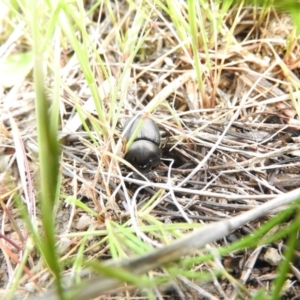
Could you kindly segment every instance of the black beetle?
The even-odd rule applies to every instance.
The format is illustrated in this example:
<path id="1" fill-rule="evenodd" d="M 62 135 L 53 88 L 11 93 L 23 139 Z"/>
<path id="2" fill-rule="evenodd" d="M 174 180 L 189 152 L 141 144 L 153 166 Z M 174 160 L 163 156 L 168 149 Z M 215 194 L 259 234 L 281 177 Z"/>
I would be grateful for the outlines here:
<path id="1" fill-rule="evenodd" d="M 133 142 L 127 151 L 124 158 L 133 165 L 136 169 L 142 173 L 146 174 L 150 172 L 150 170 L 160 162 L 161 152 L 159 147 L 160 143 L 160 133 L 156 124 L 153 120 L 149 118 L 145 118 L 141 128 L 137 134 Z M 131 137 L 134 133 L 142 117 L 138 117 L 132 122 L 133 118 L 129 119 L 125 124 L 124 129 L 125 133 L 124 136 L 127 142 L 128 142 Z"/>

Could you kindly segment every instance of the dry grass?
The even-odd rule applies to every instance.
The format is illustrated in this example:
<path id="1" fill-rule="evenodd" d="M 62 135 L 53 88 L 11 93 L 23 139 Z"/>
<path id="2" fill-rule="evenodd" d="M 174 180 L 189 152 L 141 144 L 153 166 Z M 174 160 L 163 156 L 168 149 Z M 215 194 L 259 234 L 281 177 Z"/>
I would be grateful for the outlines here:
<path id="1" fill-rule="evenodd" d="M 288 15 L 269 10 L 234 5 L 213 25 L 209 15 L 203 23 L 208 35 L 200 34 L 197 42 L 201 80 L 200 84 L 190 35 L 185 24 L 188 17 L 186 2 L 178 1 L 177 21 L 150 1 L 136 6 L 125 1 L 107 2 L 94 7 L 94 1 L 84 1 L 86 37 L 83 31 L 75 30 L 78 40 L 83 43 L 88 53 L 86 60 L 94 77 L 87 80 L 88 70 L 83 70 L 83 66 L 66 33 L 53 39 L 53 53 L 48 51 L 46 81 L 49 100 L 54 94 L 55 54 L 60 58 L 59 116 L 61 127 L 58 135 L 62 144 L 60 188 L 60 201 L 55 205 L 57 245 L 65 277 L 79 280 L 85 267 L 94 260 L 101 261 L 114 259 L 103 266 L 104 277 L 94 279 L 96 292 L 89 295 L 79 293 L 74 299 L 83 299 L 104 292 L 103 296 L 96 299 L 134 298 L 181 299 L 233 299 L 238 296 L 246 299 L 261 288 L 270 291 L 285 245 L 281 235 L 275 240 L 267 240 L 291 220 L 261 234 L 258 239 L 242 246 L 243 238 L 249 233 L 255 234 L 266 221 L 274 218 L 285 205 L 299 197 L 300 168 L 299 119 L 299 46 L 296 32 Z M 29 294 L 48 291 L 54 279 L 40 256 L 35 244 L 29 237 L 29 229 L 20 215 L 15 202 L 16 190 L 24 202 L 30 219 L 36 228 L 41 228 L 41 214 L 37 203 L 39 174 L 37 135 L 32 75 L 16 80 L 0 80 L 2 86 L 0 102 L 1 174 L 0 194 L 3 212 L 1 218 L 1 260 L 0 281 L 3 298 L 16 289 L 22 299 Z M 136 179 L 130 169 L 125 166 L 121 132 L 125 121 L 138 113 L 149 116 L 157 123 L 162 135 L 162 161 L 150 178 Z M 1 58 L 30 50 L 30 37 L 27 24 L 15 19 L 17 26 L 10 36 L 2 36 Z M 295 251 L 296 258 L 283 288 L 283 299 L 294 299 L 300 295 L 299 252 Z M 116 259 L 123 259 L 119 266 L 123 266 L 130 274 L 119 272 L 118 280 L 105 279 Z M 261 210 L 258 215 L 241 214 L 259 206 Z M 235 241 L 242 243 L 229 251 L 225 246 Z M 280 201 L 268 206 L 262 205 L 280 195 Z M 2 19 L 2 26 L 9 26 L 9 15 Z M 200 227 L 204 232 L 196 231 L 194 236 L 187 235 Z M 96 102 L 91 85 L 101 101 Z M 240 215 L 241 223 L 234 223 L 236 215 Z M 233 223 L 222 232 L 227 220 Z M 148 256 L 157 247 L 161 252 Z M 176 246 L 172 252 L 165 245 Z M 215 227 L 213 222 L 226 220 Z M 127 278 L 129 285 L 119 283 Z M 147 271 L 148 276 L 137 277 Z M 217 7 L 212 2 L 210 10 Z M 102 289 L 97 289 L 102 279 Z M 173 262 L 184 256 L 183 261 Z"/>

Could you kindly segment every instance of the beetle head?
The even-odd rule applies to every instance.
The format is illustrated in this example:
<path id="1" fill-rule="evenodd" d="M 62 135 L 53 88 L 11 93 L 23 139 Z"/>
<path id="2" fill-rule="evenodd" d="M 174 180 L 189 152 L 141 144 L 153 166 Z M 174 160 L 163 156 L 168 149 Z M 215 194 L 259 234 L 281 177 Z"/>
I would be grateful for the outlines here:
<path id="1" fill-rule="evenodd" d="M 134 142 L 133 142 L 129 149 L 128 150 L 125 156 L 125 160 L 126 160 L 131 163 L 134 167 L 142 173 L 146 173 L 150 172 L 150 170 L 160 162 L 161 154 L 161 152 L 158 146 L 154 143 L 147 140 L 138 140 Z"/>

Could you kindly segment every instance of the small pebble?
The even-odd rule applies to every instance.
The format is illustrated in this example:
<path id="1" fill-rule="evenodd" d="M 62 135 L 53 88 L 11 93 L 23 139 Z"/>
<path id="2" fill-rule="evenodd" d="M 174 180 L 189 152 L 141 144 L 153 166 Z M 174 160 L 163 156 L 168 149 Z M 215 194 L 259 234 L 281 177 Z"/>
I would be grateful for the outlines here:
<path id="1" fill-rule="evenodd" d="M 76 223 L 75 228 L 79 230 L 84 230 L 88 228 L 91 224 L 91 220 L 90 216 L 89 216 L 85 214 L 83 214 L 78 220 Z"/>
<path id="2" fill-rule="evenodd" d="M 268 248 L 264 256 L 264 260 L 268 263 L 273 266 L 278 266 L 281 260 L 281 256 L 278 251 L 277 249 L 270 247 L 272 248 Z"/>

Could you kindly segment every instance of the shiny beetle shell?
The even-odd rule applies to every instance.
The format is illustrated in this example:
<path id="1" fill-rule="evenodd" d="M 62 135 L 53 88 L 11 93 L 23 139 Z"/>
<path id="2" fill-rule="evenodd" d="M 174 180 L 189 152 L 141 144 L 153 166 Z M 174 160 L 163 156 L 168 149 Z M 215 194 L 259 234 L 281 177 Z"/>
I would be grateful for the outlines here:
<path id="1" fill-rule="evenodd" d="M 160 162 L 161 152 L 159 148 L 160 142 L 160 134 L 157 126 L 152 119 L 146 118 L 142 126 L 135 139 L 128 150 L 125 155 L 125 159 L 129 162 L 138 170 L 143 173 L 148 173 L 155 166 Z M 138 117 L 130 126 L 131 118 L 126 123 L 124 129 L 127 132 L 123 135 L 125 136 L 127 143 L 133 134 L 142 118 Z M 129 124 L 129 128 L 127 128 Z"/>

